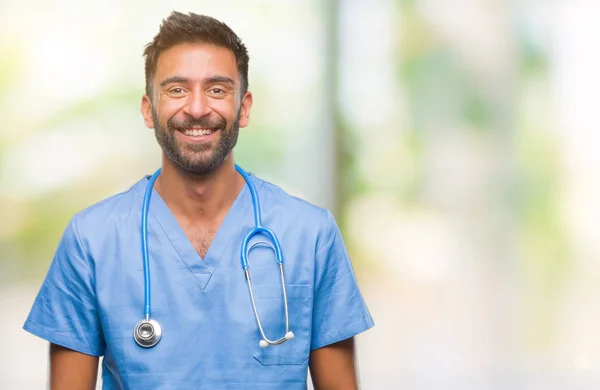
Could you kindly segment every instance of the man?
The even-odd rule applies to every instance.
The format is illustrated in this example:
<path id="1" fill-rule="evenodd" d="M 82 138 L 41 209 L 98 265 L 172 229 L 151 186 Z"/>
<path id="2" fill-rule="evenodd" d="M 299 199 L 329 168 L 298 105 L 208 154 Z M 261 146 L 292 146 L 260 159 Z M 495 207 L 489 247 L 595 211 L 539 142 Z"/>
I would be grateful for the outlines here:
<path id="1" fill-rule="evenodd" d="M 316 389 L 357 389 L 353 337 L 374 325 L 359 290 L 340 232 L 330 212 L 293 197 L 251 174 L 245 177 L 235 167 L 232 151 L 237 141 L 239 128 L 247 126 L 253 99 L 248 89 L 248 53 L 242 42 L 225 24 L 204 15 L 173 13 L 163 21 L 157 36 L 145 49 L 146 94 L 142 98 L 141 110 L 146 125 L 153 130 L 163 153 L 162 166 L 154 183 L 146 176 L 129 189 L 77 213 L 67 226 L 24 329 L 50 342 L 50 389 L 94 389 L 98 372 L 99 357 L 103 356 L 102 384 L 105 389 L 306 389 L 308 369 Z M 247 233 L 256 226 L 251 186 L 257 190 L 263 227 L 269 227 L 280 241 L 285 270 L 285 286 L 267 234 L 250 239 L 248 259 L 253 296 L 240 263 L 242 244 Z M 148 275 L 142 257 L 142 210 L 147 187 L 151 195 L 147 220 Z M 147 327 L 151 320 L 160 324 L 162 337 L 154 346 L 138 344 L 134 338 L 134 327 L 148 315 L 137 335 L 151 339 L 160 332 Z M 285 343 L 266 346 L 265 338 L 275 339 L 287 334 Z M 146 305 L 146 293 L 151 293 L 151 305 Z"/>

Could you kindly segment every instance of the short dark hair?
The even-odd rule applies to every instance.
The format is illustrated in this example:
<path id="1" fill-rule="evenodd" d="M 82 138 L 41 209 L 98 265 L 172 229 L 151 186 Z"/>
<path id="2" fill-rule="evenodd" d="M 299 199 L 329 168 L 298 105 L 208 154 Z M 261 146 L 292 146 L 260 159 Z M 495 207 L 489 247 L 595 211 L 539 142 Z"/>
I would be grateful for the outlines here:
<path id="1" fill-rule="evenodd" d="M 208 43 L 231 50 L 235 56 L 237 68 L 241 82 L 241 97 L 245 94 L 248 88 L 248 68 L 249 58 L 246 46 L 242 42 L 240 38 L 224 23 L 212 17 L 193 13 L 185 14 L 173 11 L 167 18 L 163 20 L 158 33 L 151 42 L 144 47 L 145 65 L 145 74 L 146 94 L 152 98 L 153 85 L 153 79 L 155 75 L 159 55 L 168 49 L 182 43 Z"/>

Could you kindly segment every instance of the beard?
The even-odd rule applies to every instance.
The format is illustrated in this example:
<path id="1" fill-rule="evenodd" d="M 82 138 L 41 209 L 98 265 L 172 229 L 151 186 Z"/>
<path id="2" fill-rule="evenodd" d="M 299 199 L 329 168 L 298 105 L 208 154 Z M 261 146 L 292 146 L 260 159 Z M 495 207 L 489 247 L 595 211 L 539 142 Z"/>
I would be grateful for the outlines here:
<path id="1" fill-rule="evenodd" d="M 216 119 L 205 118 L 195 119 L 189 118 L 181 121 L 171 118 L 167 121 L 165 129 L 161 124 L 157 114 L 152 107 L 152 116 L 155 126 L 155 137 L 163 152 L 172 163 L 185 171 L 195 175 L 204 176 L 213 172 L 221 165 L 231 152 L 237 143 L 239 132 L 240 107 L 232 124 L 228 129 L 225 120 L 220 116 Z M 209 128 L 219 132 L 217 144 L 209 143 L 195 144 L 178 142 L 175 135 L 178 131 L 182 132 L 187 128 L 194 127 Z"/>

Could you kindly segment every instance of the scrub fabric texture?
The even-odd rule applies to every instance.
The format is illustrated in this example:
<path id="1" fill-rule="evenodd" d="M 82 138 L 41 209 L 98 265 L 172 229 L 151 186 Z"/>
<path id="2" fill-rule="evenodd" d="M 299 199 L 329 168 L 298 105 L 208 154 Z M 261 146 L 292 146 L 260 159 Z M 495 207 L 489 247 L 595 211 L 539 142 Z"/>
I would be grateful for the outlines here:
<path id="1" fill-rule="evenodd" d="M 108 198 L 76 214 L 65 229 L 47 274 L 24 326 L 25 330 L 50 342 L 93 356 L 102 356 L 102 389 L 307 389 L 309 351 L 356 335 L 372 327 L 374 323 L 357 285 L 354 272 L 338 227 L 330 212 L 288 194 L 278 187 L 251 175 L 259 196 L 264 226 L 273 230 L 278 237 L 282 248 L 287 289 L 290 328 L 296 337 L 280 346 L 259 348 L 260 335 L 240 259 L 240 249 L 243 238 L 254 225 L 252 202 L 248 186 L 244 186 L 225 218 L 204 259 L 199 256 L 165 203 L 155 190 L 152 194 L 148 219 L 148 233 L 152 317 L 162 325 L 163 338 L 155 347 L 147 349 L 138 346 L 133 339 L 134 326 L 144 317 L 144 281 L 141 245 L 141 215 L 143 196 L 150 176 L 144 177 L 127 191 Z M 285 319 L 279 268 L 272 249 L 258 244 L 250 253 L 248 258 L 257 308 L 267 338 L 276 339 L 285 335 Z M 258 236 L 251 243 L 265 239 Z"/>

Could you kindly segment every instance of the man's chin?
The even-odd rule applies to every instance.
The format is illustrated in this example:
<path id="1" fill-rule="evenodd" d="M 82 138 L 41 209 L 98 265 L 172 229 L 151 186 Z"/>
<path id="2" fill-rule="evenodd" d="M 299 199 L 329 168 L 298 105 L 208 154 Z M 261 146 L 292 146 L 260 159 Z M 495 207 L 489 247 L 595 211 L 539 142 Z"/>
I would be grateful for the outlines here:
<path id="1" fill-rule="evenodd" d="M 222 163 L 218 163 L 207 157 L 212 157 L 212 153 L 210 156 L 202 156 L 208 158 L 200 160 L 196 159 L 181 159 L 182 163 L 178 164 L 181 168 L 190 173 L 198 175 L 205 175 L 210 173 L 216 170 Z"/>

